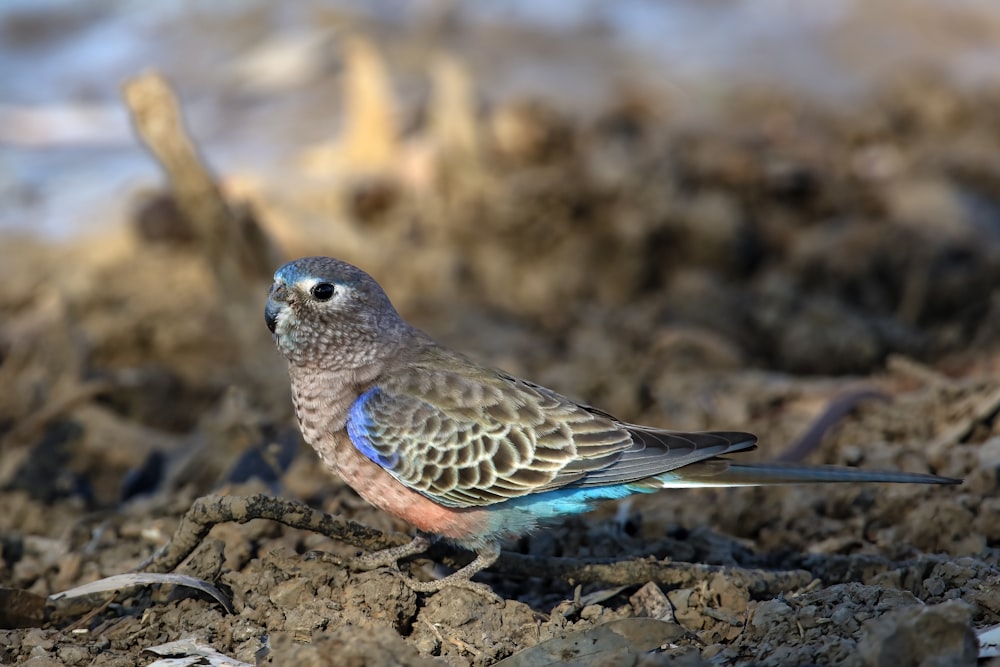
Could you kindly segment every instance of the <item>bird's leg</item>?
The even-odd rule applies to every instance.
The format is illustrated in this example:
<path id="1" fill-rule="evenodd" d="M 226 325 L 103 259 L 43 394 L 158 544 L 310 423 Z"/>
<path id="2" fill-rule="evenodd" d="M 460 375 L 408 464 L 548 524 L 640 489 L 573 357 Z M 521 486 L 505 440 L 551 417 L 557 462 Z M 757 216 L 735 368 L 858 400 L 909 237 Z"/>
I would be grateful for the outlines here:
<path id="1" fill-rule="evenodd" d="M 463 588 L 486 596 L 493 599 L 498 597 L 489 586 L 471 581 L 471 577 L 494 564 L 498 560 L 500 553 L 500 545 L 493 544 L 477 551 L 477 557 L 470 563 L 452 574 L 442 578 L 428 582 L 424 582 L 404 577 L 405 582 L 413 591 L 428 593 L 437 592 L 447 587 Z"/>
<path id="2" fill-rule="evenodd" d="M 407 544 L 361 555 L 352 560 L 350 564 L 353 568 L 366 571 L 397 564 L 400 559 L 415 555 L 426 551 L 430 546 L 432 542 L 431 538 L 421 533 L 418 534 Z"/>

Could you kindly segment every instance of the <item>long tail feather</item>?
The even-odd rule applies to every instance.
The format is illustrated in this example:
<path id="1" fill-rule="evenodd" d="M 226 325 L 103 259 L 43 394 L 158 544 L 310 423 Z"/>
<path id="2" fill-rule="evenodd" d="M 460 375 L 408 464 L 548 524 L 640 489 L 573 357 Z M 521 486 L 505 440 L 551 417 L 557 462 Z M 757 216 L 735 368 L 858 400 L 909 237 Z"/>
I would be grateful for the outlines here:
<path id="1" fill-rule="evenodd" d="M 961 480 L 928 474 L 855 469 L 835 466 L 805 466 L 776 463 L 735 463 L 725 460 L 716 459 L 690 465 L 654 477 L 665 488 L 753 486 L 818 483 L 891 483 L 960 484 Z"/>

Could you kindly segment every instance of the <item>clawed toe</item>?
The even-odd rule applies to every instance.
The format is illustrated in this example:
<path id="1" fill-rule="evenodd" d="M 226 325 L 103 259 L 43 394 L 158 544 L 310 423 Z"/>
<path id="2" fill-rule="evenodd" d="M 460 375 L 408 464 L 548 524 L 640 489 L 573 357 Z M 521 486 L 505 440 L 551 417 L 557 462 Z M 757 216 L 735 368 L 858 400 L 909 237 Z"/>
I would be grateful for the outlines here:
<path id="1" fill-rule="evenodd" d="M 319 550 L 311 550 L 302 554 L 303 560 L 320 562 L 330 564 L 341 567 L 350 567 L 351 562 L 335 554 Z"/>
<path id="2" fill-rule="evenodd" d="M 485 584 L 471 581 L 462 577 L 454 578 L 455 574 L 441 579 L 426 582 L 417 580 L 406 576 L 402 576 L 403 582 L 414 591 L 420 593 L 436 593 L 448 588 L 456 588 L 468 590 L 484 597 L 493 602 L 505 602 L 502 598 L 495 593 L 492 588 Z"/>
<path id="3" fill-rule="evenodd" d="M 398 569 L 398 560 L 424 552 L 430 546 L 431 541 L 427 536 L 419 534 L 407 544 L 357 556 L 349 563 L 353 570 L 368 571 L 384 567 L 392 566 L 394 569 Z"/>
<path id="4" fill-rule="evenodd" d="M 466 589 L 484 596 L 493 601 L 503 601 L 489 586 L 471 581 L 471 577 L 492 564 L 498 559 L 500 551 L 498 545 L 491 545 L 477 552 L 477 558 L 456 572 L 443 578 L 428 582 L 421 582 L 403 577 L 406 582 L 414 591 L 429 593 L 437 592 L 449 587 Z"/>
<path id="5" fill-rule="evenodd" d="M 472 591 L 493 601 L 503 602 L 489 586 L 471 581 L 471 577 L 497 560 L 500 551 L 498 545 L 491 545 L 478 551 L 476 559 L 455 573 L 440 579 L 427 582 L 417 580 L 402 574 L 399 569 L 398 560 L 423 552 L 430 546 L 431 540 L 426 535 L 418 534 L 409 544 L 360 555 L 343 564 L 356 571 L 370 571 L 385 567 L 402 577 L 405 584 L 415 592 L 426 593 L 435 593 L 447 588 L 459 588 Z"/>
<path id="6" fill-rule="evenodd" d="M 495 602 L 504 601 L 488 585 L 471 581 L 460 572 L 438 579 L 430 581 L 421 581 L 401 573 L 396 560 L 382 557 L 383 552 L 377 552 L 356 557 L 348 563 L 349 567 L 356 571 L 371 571 L 383 568 L 400 577 L 405 585 L 418 593 L 436 593 L 448 588 L 458 588 L 471 591 Z"/>
<path id="7" fill-rule="evenodd" d="M 359 571 L 369 571 L 385 567 L 393 570 L 398 571 L 398 559 L 391 557 L 391 554 L 385 554 L 381 551 L 361 555 L 354 558 L 346 563 L 352 570 Z"/>

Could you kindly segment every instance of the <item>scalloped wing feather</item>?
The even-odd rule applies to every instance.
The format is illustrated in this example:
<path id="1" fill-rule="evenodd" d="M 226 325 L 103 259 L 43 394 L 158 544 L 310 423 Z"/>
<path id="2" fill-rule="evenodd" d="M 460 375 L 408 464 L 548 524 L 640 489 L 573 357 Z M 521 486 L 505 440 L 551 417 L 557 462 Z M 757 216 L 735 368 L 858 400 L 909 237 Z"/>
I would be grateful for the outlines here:
<path id="1" fill-rule="evenodd" d="M 362 395 L 351 408 L 348 418 L 348 433 L 356 447 L 402 483 L 445 505 L 460 507 L 488 505 L 579 481 L 590 471 L 612 465 L 633 442 L 628 432 L 611 420 L 595 414 L 555 394 L 500 375 L 469 376 L 451 371 L 425 371 L 411 375 L 391 378 Z"/>
<path id="2" fill-rule="evenodd" d="M 620 423 L 608 414 L 574 402 L 550 390 L 513 377 L 471 365 L 450 369 L 418 367 L 390 376 L 361 396 L 350 409 L 346 430 L 355 446 L 405 485 L 442 504 L 454 507 L 485 506 L 540 492 L 571 486 L 606 486 L 632 482 L 728 452 L 751 448 L 755 439 L 747 434 L 710 433 L 682 434 Z"/>

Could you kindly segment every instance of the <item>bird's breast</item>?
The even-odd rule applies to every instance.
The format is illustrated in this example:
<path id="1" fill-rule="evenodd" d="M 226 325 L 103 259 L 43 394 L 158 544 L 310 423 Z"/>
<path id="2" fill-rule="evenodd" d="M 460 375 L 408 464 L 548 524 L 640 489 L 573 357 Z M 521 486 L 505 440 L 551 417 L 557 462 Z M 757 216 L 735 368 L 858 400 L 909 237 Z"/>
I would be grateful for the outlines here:
<path id="1" fill-rule="evenodd" d="M 296 417 L 305 440 L 318 451 L 323 445 L 324 434 L 338 431 L 344 427 L 350 406 L 359 394 L 338 377 L 333 375 L 315 372 L 303 372 L 291 367 L 290 371 L 293 403 L 296 411 Z"/>
<path id="2" fill-rule="evenodd" d="M 435 502 L 418 492 L 404 485 L 379 466 L 359 452 L 352 444 L 346 432 L 342 430 L 333 436 L 334 447 L 326 454 L 316 449 L 326 465 L 332 469 L 367 502 L 393 516 L 412 524 L 420 530 L 460 542 L 467 542 L 487 532 L 488 511 L 480 508 L 449 508 Z"/>

